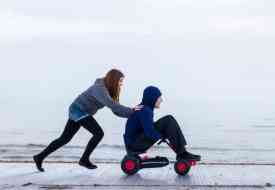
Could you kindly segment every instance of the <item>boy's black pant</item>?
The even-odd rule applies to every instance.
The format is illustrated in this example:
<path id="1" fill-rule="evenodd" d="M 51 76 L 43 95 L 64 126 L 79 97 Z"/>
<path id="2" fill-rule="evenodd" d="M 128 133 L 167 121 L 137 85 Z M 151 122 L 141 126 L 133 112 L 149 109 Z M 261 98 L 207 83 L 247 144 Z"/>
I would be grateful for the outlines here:
<path id="1" fill-rule="evenodd" d="M 185 147 L 187 144 L 184 136 L 182 132 L 178 123 L 173 116 L 169 115 L 168 115 L 164 117 L 155 122 L 154 125 L 155 129 L 161 134 L 163 138 L 168 139 L 171 144 L 175 149 L 176 153 L 179 154 L 185 152 Z M 142 133 L 133 144 L 128 147 L 129 151 L 140 152 L 144 152 L 148 149 L 154 144 L 157 142 L 150 139 L 143 133 Z"/>

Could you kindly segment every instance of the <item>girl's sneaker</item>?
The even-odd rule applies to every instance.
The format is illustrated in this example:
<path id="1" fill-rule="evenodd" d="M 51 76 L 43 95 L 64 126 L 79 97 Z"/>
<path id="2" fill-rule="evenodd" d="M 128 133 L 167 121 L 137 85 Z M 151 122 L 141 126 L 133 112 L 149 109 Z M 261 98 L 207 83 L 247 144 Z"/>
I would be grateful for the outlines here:
<path id="1" fill-rule="evenodd" d="M 98 167 L 89 161 L 84 160 L 86 161 L 83 160 L 80 160 L 79 163 L 79 165 L 84 167 L 88 169 L 95 169 Z"/>
<path id="2" fill-rule="evenodd" d="M 34 155 L 33 158 L 34 161 L 38 170 L 41 172 L 44 172 L 44 169 L 42 167 L 43 158 L 42 160 L 39 156 L 40 155 Z"/>

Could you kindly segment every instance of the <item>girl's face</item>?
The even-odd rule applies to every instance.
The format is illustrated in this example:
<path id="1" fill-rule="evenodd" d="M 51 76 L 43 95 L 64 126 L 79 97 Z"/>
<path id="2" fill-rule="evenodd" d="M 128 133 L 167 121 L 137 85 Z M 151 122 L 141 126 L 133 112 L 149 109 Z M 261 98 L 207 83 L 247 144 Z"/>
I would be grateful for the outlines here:
<path id="1" fill-rule="evenodd" d="M 157 100 L 155 104 L 155 108 L 158 108 L 156 109 L 160 108 L 160 104 L 164 101 L 163 100 L 161 95 Z"/>
<path id="2" fill-rule="evenodd" d="M 120 89 L 123 85 L 124 77 L 121 77 L 118 84 L 118 85 Z"/>

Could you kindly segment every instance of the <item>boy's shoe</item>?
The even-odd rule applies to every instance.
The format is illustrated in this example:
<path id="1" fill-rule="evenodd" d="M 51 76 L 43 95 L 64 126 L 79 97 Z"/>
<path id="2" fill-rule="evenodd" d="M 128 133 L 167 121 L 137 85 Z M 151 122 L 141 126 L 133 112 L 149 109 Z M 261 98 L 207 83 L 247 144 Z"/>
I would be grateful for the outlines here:
<path id="1" fill-rule="evenodd" d="M 34 161 L 38 170 L 41 172 L 44 172 L 44 169 L 42 167 L 43 158 L 42 160 L 38 155 L 34 155 L 33 158 Z"/>
<path id="2" fill-rule="evenodd" d="M 79 163 L 79 165 L 84 167 L 88 169 L 95 169 L 98 167 L 92 163 L 91 162 L 86 160 L 84 161 L 85 160 L 80 160 Z"/>
<path id="3" fill-rule="evenodd" d="M 201 156 L 200 155 L 196 155 L 188 152 L 186 150 L 186 152 L 178 154 L 176 158 L 177 160 L 182 159 L 187 160 L 191 160 L 200 161 L 201 160 Z"/>

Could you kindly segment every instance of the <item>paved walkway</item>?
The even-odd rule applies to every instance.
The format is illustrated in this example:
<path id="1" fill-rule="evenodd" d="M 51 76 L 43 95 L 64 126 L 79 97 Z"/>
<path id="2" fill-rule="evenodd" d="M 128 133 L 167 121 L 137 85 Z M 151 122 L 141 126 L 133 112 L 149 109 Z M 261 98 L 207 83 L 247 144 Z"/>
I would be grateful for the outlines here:
<path id="1" fill-rule="evenodd" d="M 0 162 L 0 189 L 68 189 L 143 189 L 182 189 L 257 189 L 275 189 L 275 165 L 240 165 L 216 164 L 207 165 L 209 164 L 198 165 L 193 168 L 188 176 L 183 177 L 176 175 L 173 169 L 173 164 L 163 168 L 141 170 L 138 174 L 128 177 L 121 172 L 119 164 L 115 163 L 98 164 L 99 168 L 96 170 L 88 170 L 79 166 L 75 163 L 60 163 L 56 162 L 50 163 L 45 163 L 46 172 L 42 173 L 36 171 L 33 163 L 16 163 Z"/>

